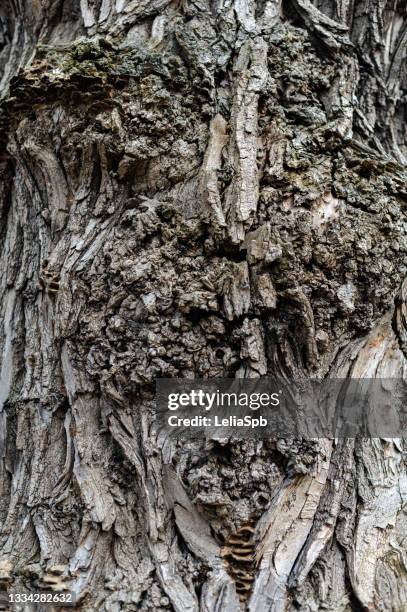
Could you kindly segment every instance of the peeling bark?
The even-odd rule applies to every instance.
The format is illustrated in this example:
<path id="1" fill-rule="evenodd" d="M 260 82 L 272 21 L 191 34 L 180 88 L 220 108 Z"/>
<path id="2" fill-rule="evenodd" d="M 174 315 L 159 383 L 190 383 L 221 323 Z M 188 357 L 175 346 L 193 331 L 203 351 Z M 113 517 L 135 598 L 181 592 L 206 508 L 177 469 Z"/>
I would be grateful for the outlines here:
<path id="1" fill-rule="evenodd" d="M 402 2 L 330 0 L 136 0 L 50 0 L 39 2 L 5 0 L 0 9 L 0 234 L 0 588 L 73 590 L 81 610 L 203 611 L 356 610 L 406 610 L 406 497 L 405 444 L 404 439 L 171 442 L 157 435 L 154 425 L 154 384 L 157 377 L 406 377 L 406 238 L 406 12 Z"/>

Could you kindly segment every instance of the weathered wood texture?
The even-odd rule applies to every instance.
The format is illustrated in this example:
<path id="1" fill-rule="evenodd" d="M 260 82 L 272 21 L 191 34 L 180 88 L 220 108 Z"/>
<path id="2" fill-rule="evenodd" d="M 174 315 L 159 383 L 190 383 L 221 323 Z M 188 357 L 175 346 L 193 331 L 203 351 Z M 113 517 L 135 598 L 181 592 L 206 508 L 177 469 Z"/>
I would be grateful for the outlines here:
<path id="1" fill-rule="evenodd" d="M 406 9 L 403 0 L 177 0 L 2 0 L 0 7 L 0 172 L 0 309 L 0 588 L 39 585 L 73 589 L 83 610 L 115 610 L 232 612 L 245 605 L 252 612 L 291 610 L 407 610 L 405 444 L 404 440 L 236 442 L 226 444 L 163 446 L 151 426 L 156 376 L 212 377 L 299 376 L 401 376 L 406 372 L 406 219 Z"/>

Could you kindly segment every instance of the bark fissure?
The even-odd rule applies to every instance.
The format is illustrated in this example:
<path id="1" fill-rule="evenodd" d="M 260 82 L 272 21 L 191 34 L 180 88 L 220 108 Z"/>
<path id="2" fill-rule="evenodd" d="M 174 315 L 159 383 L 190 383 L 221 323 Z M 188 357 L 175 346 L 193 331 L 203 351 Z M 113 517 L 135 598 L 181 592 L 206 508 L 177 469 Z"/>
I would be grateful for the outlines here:
<path id="1" fill-rule="evenodd" d="M 154 422 L 154 384 L 157 377 L 327 377 L 384 378 L 405 376 L 407 239 L 406 206 L 406 12 L 401 2 L 326 0 L 182 0 L 110 1 L 48 0 L 43 3 L 5 1 L 0 9 L 0 220 L 0 588 L 73 590 L 80 610 L 204 611 L 403 610 L 407 601 L 405 555 L 406 502 L 405 442 L 401 439 L 325 440 L 237 440 L 177 442 L 156 430 Z"/>

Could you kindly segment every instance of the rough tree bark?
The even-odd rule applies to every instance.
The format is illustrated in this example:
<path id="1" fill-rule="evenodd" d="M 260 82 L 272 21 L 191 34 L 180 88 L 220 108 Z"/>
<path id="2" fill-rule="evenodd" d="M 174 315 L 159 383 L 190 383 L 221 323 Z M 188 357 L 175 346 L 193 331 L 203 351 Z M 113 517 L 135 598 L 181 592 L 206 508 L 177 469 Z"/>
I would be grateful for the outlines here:
<path id="1" fill-rule="evenodd" d="M 236 611 L 242 606 L 253 612 L 288 610 L 407 610 L 406 483 L 403 439 L 248 442 L 161 445 L 153 426 L 154 382 L 157 377 L 355 376 L 360 377 L 404 376 L 406 369 L 406 202 L 406 9 L 404 0 L 62 0 L 2 0 L 0 6 L 1 140 L 0 511 L 0 587 L 73 589 L 83 610 Z"/>

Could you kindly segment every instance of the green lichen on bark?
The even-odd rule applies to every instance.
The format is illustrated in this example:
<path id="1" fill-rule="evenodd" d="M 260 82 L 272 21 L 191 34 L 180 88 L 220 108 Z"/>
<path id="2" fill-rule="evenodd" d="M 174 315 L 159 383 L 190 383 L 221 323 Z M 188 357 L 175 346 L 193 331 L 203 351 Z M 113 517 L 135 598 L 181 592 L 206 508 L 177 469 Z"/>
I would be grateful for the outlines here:
<path id="1" fill-rule="evenodd" d="M 0 394 L 0 587 L 73 589 L 84 610 L 238 610 L 242 599 L 251 611 L 291 609 L 404 609 L 405 572 L 395 551 L 403 550 L 403 441 L 287 441 L 163 444 L 154 431 L 154 384 L 157 377 L 372 376 L 405 371 L 405 294 L 401 287 L 407 264 L 405 138 L 398 122 L 405 105 L 400 48 L 405 48 L 401 7 L 386 8 L 379 20 L 345 2 L 180 2 L 156 1 L 127 3 L 53 2 L 51 12 L 25 2 L 17 11 L 7 5 L 10 30 L 2 43 L 1 166 L 2 271 L 0 277 L 2 304 Z M 240 541 L 254 556 L 246 573 L 233 560 Z M 362 30 L 382 39 L 382 58 L 359 37 Z M 12 37 L 18 26 L 27 30 L 26 40 Z M 15 49 L 26 59 L 19 65 Z"/>

